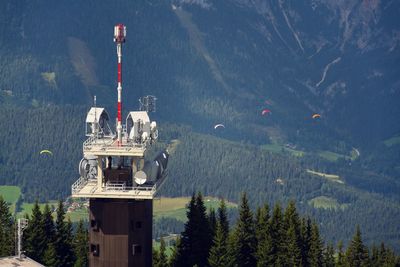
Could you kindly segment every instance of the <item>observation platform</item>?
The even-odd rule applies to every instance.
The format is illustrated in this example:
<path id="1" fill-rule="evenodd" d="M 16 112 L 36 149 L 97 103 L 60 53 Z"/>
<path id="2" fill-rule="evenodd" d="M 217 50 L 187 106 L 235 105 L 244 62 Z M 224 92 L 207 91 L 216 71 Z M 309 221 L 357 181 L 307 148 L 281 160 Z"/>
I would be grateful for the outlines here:
<path id="1" fill-rule="evenodd" d="M 71 186 L 72 192 L 72 197 L 81 198 L 107 198 L 136 199 L 153 199 L 157 189 L 158 182 L 153 185 L 143 185 L 132 187 L 134 186 L 126 186 L 125 183 L 107 183 L 103 186 L 99 187 L 96 179 L 89 180 L 81 177 Z"/>
<path id="2" fill-rule="evenodd" d="M 131 141 L 126 138 L 123 138 L 121 143 L 118 143 L 117 138 L 113 137 L 104 137 L 90 136 L 83 144 L 83 152 L 84 156 L 90 155 L 99 156 L 120 156 L 143 157 L 146 150 L 146 143 L 138 143 Z"/>

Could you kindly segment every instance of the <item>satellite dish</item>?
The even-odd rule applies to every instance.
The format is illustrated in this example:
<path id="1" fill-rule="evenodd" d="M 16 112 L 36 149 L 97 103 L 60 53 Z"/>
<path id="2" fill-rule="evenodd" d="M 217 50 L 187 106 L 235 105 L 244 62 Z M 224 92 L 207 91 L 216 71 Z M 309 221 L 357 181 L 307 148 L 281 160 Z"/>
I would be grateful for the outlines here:
<path id="1" fill-rule="evenodd" d="M 79 173 L 81 177 L 88 179 L 97 179 L 97 157 L 95 156 L 89 156 L 86 158 L 82 158 L 79 164 Z"/>
<path id="2" fill-rule="evenodd" d="M 143 171 L 137 171 L 135 174 L 134 179 L 136 183 L 136 184 L 141 185 L 145 183 L 147 179 L 147 176 L 145 172 Z"/>

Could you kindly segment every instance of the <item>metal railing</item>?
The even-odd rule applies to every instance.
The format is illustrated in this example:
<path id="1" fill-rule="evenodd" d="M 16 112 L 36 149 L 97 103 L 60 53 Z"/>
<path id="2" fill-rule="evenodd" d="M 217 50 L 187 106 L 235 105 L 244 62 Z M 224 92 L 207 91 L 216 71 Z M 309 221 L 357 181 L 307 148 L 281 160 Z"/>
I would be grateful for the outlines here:
<path id="1" fill-rule="evenodd" d="M 78 193 L 88 182 L 87 178 L 81 177 L 76 181 L 75 181 L 71 187 L 72 194 Z"/>
<path id="2" fill-rule="evenodd" d="M 119 183 L 111 182 L 107 182 L 105 188 L 106 191 L 123 191 L 125 192 L 132 191 L 136 194 L 138 194 L 141 192 L 151 193 L 155 193 L 156 191 L 156 185 L 150 186 L 134 186 L 136 187 L 130 186 L 126 186 L 126 183 Z"/>
<path id="3" fill-rule="evenodd" d="M 103 188 L 105 192 L 116 192 L 133 193 L 134 195 L 145 194 L 155 194 L 157 188 L 156 185 L 146 186 L 126 186 L 126 183 L 118 182 L 107 182 L 104 188 Z M 91 181 L 83 177 L 81 177 L 76 181 L 75 181 L 71 187 L 72 194 L 79 194 L 82 189 Z M 94 193 L 97 189 L 97 185 L 95 182 L 92 189 L 90 190 L 90 194 L 94 194 Z"/>
<path id="4" fill-rule="evenodd" d="M 147 143 L 136 143 L 129 139 L 123 139 L 123 142 L 117 146 L 113 146 L 117 139 L 113 138 L 97 138 L 96 136 L 92 136 L 83 142 L 83 150 L 85 151 L 90 150 L 94 147 L 101 148 L 99 149 L 104 149 L 110 147 L 114 149 L 121 150 L 126 150 L 128 151 L 134 148 L 139 149 L 145 150 Z"/>

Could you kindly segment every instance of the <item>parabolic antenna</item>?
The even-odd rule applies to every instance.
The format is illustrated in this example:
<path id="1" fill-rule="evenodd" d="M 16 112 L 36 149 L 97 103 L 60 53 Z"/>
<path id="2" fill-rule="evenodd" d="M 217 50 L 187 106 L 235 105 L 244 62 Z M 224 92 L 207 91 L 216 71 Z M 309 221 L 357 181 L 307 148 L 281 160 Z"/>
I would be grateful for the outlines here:
<path id="1" fill-rule="evenodd" d="M 139 185 L 141 185 L 145 183 L 147 179 L 147 176 L 145 172 L 143 171 L 137 171 L 135 174 L 134 178 L 135 182 Z"/>
<path id="2" fill-rule="evenodd" d="M 97 157 L 95 156 L 87 156 L 89 157 L 82 158 L 82 159 L 79 164 L 79 174 L 83 177 L 87 179 L 96 179 L 97 175 Z"/>

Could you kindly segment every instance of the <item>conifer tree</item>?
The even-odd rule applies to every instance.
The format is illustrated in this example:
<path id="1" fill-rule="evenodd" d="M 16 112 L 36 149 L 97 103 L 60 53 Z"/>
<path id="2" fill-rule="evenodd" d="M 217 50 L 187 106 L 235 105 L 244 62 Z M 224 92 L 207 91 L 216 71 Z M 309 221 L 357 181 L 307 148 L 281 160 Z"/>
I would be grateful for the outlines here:
<path id="1" fill-rule="evenodd" d="M 371 262 L 371 265 L 374 266 L 381 266 L 385 267 L 394 266 L 400 266 L 400 257 L 395 255 L 393 251 L 392 251 L 388 248 L 386 248 L 383 242 L 382 242 L 379 249 L 378 250 L 378 255 L 376 263 Z"/>
<path id="2" fill-rule="evenodd" d="M 269 208 L 268 204 L 266 204 L 262 207 L 257 209 L 256 214 L 256 224 L 255 228 L 256 238 L 256 254 L 257 266 L 267 266 L 269 263 L 270 254 L 272 249 L 272 245 L 269 221 L 270 221 Z"/>
<path id="3" fill-rule="evenodd" d="M 373 244 L 371 249 L 371 253 L 370 262 L 372 266 L 381 266 L 384 264 L 380 263 L 380 257 L 379 248 L 374 244 Z"/>
<path id="4" fill-rule="evenodd" d="M 224 232 L 220 223 L 221 222 L 218 222 L 216 227 L 216 231 L 213 240 L 213 244 L 210 249 L 210 254 L 208 258 L 208 262 L 210 267 L 227 266 L 228 264 L 227 245 L 227 241 L 226 236 Z"/>
<path id="5" fill-rule="evenodd" d="M 228 237 L 229 231 L 229 223 L 227 214 L 227 210 L 226 206 L 225 201 L 223 198 L 220 203 L 220 205 L 218 209 L 218 222 L 220 223 L 224 236 Z"/>
<path id="6" fill-rule="evenodd" d="M 267 261 L 268 265 L 277 266 L 281 266 L 284 262 L 284 257 L 282 245 L 284 241 L 283 217 L 281 206 L 277 203 L 274 208 L 270 222 L 271 249 L 267 256 Z"/>
<path id="7" fill-rule="evenodd" d="M 160 249 L 158 253 L 158 263 L 154 264 L 153 262 L 153 266 L 158 267 L 167 267 L 168 265 L 168 259 L 166 253 L 166 246 L 165 242 L 163 238 L 161 238 L 160 241 Z"/>
<path id="8" fill-rule="evenodd" d="M 13 237 L 14 229 L 14 222 L 7 203 L 0 194 L 0 257 L 9 256 L 13 254 L 14 250 L 14 235 Z"/>
<path id="9" fill-rule="evenodd" d="M 65 217 L 65 213 L 63 204 L 60 199 L 57 209 L 57 214 L 55 226 L 56 230 L 54 246 L 56 253 L 56 257 L 55 261 L 57 266 L 73 266 L 74 262 L 74 254 L 72 244 L 72 225 L 70 221 L 66 222 L 64 221 Z"/>
<path id="10" fill-rule="evenodd" d="M 73 239 L 73 247 L 76 259 L 74 266 L 75 267 L 83 267 L 88 266 L 88 231 L 85 229 L 84 224 L 82 220 L 80 220 L 77 227 L 76 232 Z"/>
<path id="11" fill-rule="evenodd" d="M 368 266 L 369 264 L 369 257 L 368 248 L 363 244 L 361 236 L 361 232 L 359 226 L 357 225 L 356 229 L 356 233 L 351 241 L 349 246 L 346 251 L 346 257 L 348 265 L 351 267 Z"/>
<path id="12" fill-rule="evenodd" d="M 214 208 L 211 207 L 209 211 L 208 218 L 209 223 L 210 227 L 210 236 L 213 238 L 215 234 L 217 221 L 216 218 L 216 216 Z"/>
<path id="13" fill-rule="evenodd" d="M 43 263 L 44 265 L 50 267 L 57 267 L 58 265 L 57 258 L 57 254 L 55 249 L 54 242 L 51 242 L 47 247 L 45 253 L 44 252 Z"/>
<path id="14" fill-rule="evenodd" d="M 168 266 L 172 267 L 179 266 L 180 262 L 177 261 L 180 260 L 181 256 L 180 253 L 181 243 L 181 239 L 182 238 L 178 237 L 174 246 L 172 249 L 172 252 L 169 258 L 168 265 Z"/>
<path id="15" fill-rule="evenodd" d="M 332 244 L 328 244 L 324 250 L 323 255 L 323 266 L 326 267 L 335 267 L 335 260 L 334 256 L 335 252 Z"/>
<path id="16" fill-rule="evenodd" d="M 294 201 L 290 201 L 285 211 L 284 216 L 284 224 L 285 237 L 283 245 L 284 245 L 285 262 L 284 265 L 293 266 L 300 266 L 302 262 L 301 247 L 300 221 L 295 205 Z"/>
<path id="17" fill-rule="evenodd" d="M 229 226 L 229 222 L 227 221 L 226 208 L 224 200 L 222 198 L 218 211 L 218 215 L 215 232 L 212 245 L 210 249 L 210 254 L 208 260 L 209 266 L 229 266 L 228 243 Z"/>
<path id="18" fill-rule="evenodd" d="M 227 258 L 226 256 L 227 267 L 236 267 L 238 266 L 236 262 L 236 257 L 238 253 L 238 250 L 236 245 L 237 243 L 237 237 L 234 230 L 233 230 L 228 233 L 227 246 L 227 254 L 226 252 Z"/>
<path id="19" fill-rule="evenodd" d="M 343 242 L 340 240 L 338 244 L 338 251 L 336 265 L 338 267 L 344 267 L 346 265 L 345 262 L 345 256 L 343 250 Z"/>
<path id="20" fill-rule="evenodd" d="M 45 251 L 47 247 L 47 243 L 46 236 L 44 232 L 42 212 L 41 211 L 37 199 L 32 210 L 32 214 L 28 222 L 28 226 L 24 232 L 24 250 L 26 251 L 26 255 L 36 261 L 42 263 Z"/>
<path id="21" fill-rule="evenodd" d="M 200 267 L 207 265 L 207 260 L 212 240 L 210 232 L 210 227 L 201 193 L 197 194 L 196 198 L 194 194 L 190 202 L 189 202 L 187 214 L 188 220 L 185 225 L 185 229 L 182 233 L 180 246 L 178 248 L 178 256 L 174 266 L 192 266 L 196 264 Z"/>
<path id="22" fill-rule="evenodd" d="M 322 242 L 320 238 L 318 226 L 316 223 L 313 223 L 311 229 L 311 238 L 309 256 L 309 262 L 311 267 L 315 267 L 322 266 L 323 261 L 322 252 Z"/>
<path id="23" fill-rule="evenodd" d="M 234 232 L 235 237 L 234 240 L 234 244 L 236 253 L 235 262 L 238 266 L 255 266 L 256 264 L 255 251 L 256 253 L 256 241 L 254 225 L 253 216 L 249 206 L 247 197 L 245 192 L 242 194 L 241 203 L 239 209 L 239 218 L 235 227 Z"/>
<path id="24" fill-rule="evenodd" d="M 301 227 L 301 248 L 302 262 L 302 266 L 309 266 L 309 253 L 311 241 L 311 230 L 312 226 L 311 219 L 308 217 L 307 219 L 303 218 L 302 220 Z"/>
<path id="25" fill-rule="evenodd" d="M 45 242 L 47 245 L 47 247 L 50 243 L 54 242 L 55 236 L 55 231 L 54 224 L 53 220 L 52 213 L 48 204 L 46 204 L 42 215 L 42 220 L 43 230 L 44 234 Z"/>

